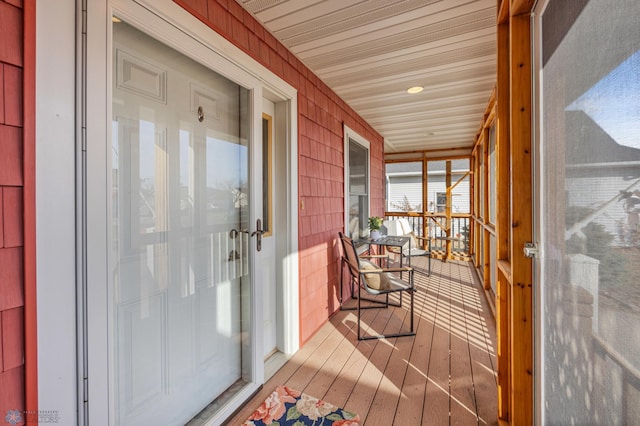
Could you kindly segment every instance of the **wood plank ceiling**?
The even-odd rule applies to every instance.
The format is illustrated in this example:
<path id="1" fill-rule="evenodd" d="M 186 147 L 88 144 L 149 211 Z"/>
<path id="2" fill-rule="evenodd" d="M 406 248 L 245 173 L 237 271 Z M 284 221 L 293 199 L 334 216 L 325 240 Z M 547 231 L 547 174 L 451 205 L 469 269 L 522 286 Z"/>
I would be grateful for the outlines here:
<path id="1" fill-rule="evenodd" d="M 320 78 L 375 128 L 385 139 L 385 152 L 471 148 L 496 81 L 496 0 L 236 0 L 260 21 Z M 421 85 L 425 89 L 417 94 L 407 94 L 407 88 Z"/>

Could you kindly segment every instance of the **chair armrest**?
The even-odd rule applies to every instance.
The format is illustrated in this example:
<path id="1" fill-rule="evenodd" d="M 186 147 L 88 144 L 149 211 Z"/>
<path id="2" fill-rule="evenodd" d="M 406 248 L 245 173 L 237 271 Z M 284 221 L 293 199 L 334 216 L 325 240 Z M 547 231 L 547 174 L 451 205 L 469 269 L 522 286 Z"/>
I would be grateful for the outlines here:
<path id="1" fill-rule="evenodd" d="M 417 240 L 428 241 L 428 251 L 432 250 L 431 249 L 431 246 L 433 238 L 431 237 L 415 236 L 415 237 Z"/>
<path id="2" fill-rule="evenodd" d="M 375 269 L 371 269 L 361 270 L 358 272 L 365 274 L 374 273 L 378 273 L 378 274 L 382 273 L 393 272 L 409 272 L 413 271 L 413 267 L 408 267 L 405 266 L 401 267 L 381 268 Z"/>
<path id="3" fill-rule="evenodd" d="M 409 272 L 413 271 L 413 268 L 412 267 L 404 266 L 402 267 L 396 267 L 386 268 L 382 271 L 387 272 Z"/>

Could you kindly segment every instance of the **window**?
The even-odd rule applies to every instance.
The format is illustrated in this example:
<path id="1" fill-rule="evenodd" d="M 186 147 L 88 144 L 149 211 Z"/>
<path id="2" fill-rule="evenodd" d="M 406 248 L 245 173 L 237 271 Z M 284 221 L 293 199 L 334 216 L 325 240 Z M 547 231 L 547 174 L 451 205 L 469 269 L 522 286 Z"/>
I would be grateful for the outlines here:
<path id="1" fill-rule="evenodd" d="M 351 238 L 356 239 L 368 235 L 369 199 L 369 151 L 370 143 L 345 125 L 344 129 L 345 151 L 345 195 L 345 206 L 346 234 Z"/>
<path id="2" fill-rule="evenodd" d="M 423 186 L 422 181 L 423 177 L 422 166 L 422 161 L 387 163 L 385 167 L 386 176 L 387 196 L 387 211 L 392 212 L 423 212 Z"/>
<path id="3" fill-rule="evenodd" d="M 436 192 L 436 197 L 435 201 L 436 205 L 436 209 L 435 211 L 439 213 L 444 212 L 445 212 L 446 208 L 446 192 Z"/>

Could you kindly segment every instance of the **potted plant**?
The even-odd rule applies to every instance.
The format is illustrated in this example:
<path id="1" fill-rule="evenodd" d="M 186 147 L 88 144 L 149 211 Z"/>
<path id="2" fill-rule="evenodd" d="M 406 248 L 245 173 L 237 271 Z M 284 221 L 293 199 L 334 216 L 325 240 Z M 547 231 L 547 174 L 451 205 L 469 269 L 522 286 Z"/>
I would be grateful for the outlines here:
<path id="1" fill-rule="evenodd" d="M 380 238 L 381 236 L 380 229 L 383 223 L 383 219 L 380 217 L 370 217 L 368 220 L 369 227 L 370 231 L 370 237 L 371 239 L 376 240 Z"/>

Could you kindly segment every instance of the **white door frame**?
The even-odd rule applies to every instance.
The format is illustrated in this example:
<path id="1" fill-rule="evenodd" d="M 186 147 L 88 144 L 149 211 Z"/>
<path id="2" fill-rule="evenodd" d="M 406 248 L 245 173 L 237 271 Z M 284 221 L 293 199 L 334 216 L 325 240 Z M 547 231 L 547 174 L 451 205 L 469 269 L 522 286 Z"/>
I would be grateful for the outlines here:
<path id="1" fill-rule="evenodd" d="M 284 323 L 287 327 L 283 347 L 285 353 L 294 353 L 299 347 L 297 197 L 297 91 L 170 0 L 114 0 L 105 4 L 90 1 L 87 13 L 87 45 L 83 62 L 86 67 L 86 81 L 77 83 L 86 89 L 86 203 L 85 247 L 78 247 L 78 264 L 85 264 L 88 295 L 84 308 L 80 300 L 78 310 L 88 312 L 87 337 L 79 336 L 80 345 L 87 348 L 86 354 L 78 353 L 79 372 L 88 359 L 88 397 L 91 407 L 85 417 L 90 423 L 113 424 L 114 389 L 110 389 L 108 385 L 113 382 L 113 369 L 109 362 L 110 339 L 108 302 L 112 297 L 109 282 L 110 185 L 111 113 L 112 50 L 111 15 L 115 14 L 157 39 L 252 91 L 252 137 L 261 130 L 261 107 L 263 86 L 272 94 L 276 94 L 287 108 L 288 133 L 286 158 L 289 180 L 287 187 L 287 204 L 284 208 L 288 226 L 283 234 L 287 247 L 283 280 Z M 251 383 L 237 395 L 211 420 L 211 424 L 218 423 L 229 415 L 263 383 L 264 371 L 261 336 L 254 332 L 252 346 L 257 354 L 252 355 Z M 261 287 L 253 285 L 251 330 L 260 330 L 262 316 Z M 260 188 L 258 175 L 252 172 L 251 183 L 253 188 Z M 259 213 L 252 211 L 250 217 L 260 217 Z M 83 281 L 82 273 L 77 280 Z"/>

